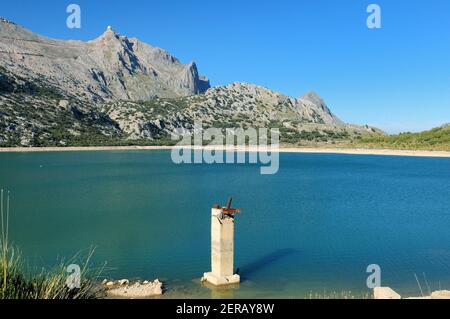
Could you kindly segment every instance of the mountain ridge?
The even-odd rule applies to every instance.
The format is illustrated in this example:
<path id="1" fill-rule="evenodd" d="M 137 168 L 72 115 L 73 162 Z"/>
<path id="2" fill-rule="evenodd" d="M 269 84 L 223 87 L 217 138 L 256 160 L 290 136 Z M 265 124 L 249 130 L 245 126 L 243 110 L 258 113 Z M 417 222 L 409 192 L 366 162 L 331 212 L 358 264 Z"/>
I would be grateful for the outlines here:
<path id="1" fill-rule="evenodd" d="M 346 124 L 335 115 L 318 94 L 311 91 L 296 99 L 254 84 L 236 82 L 225 86 L 211 87 L 207 78 L 199 74 L 196 62 L 183 64 L 168 52 L 132 38 L 118 34 L 110 26 L 97 38 L 87 42 L 75 40 L 55 40 L 39 35 L 5 19 L 0 19 L 0 146 L 41 146 L 149 144 L 170 143 L 170 133 L 179 128 L 189 130 L 195 121 L 202 121 L 206 127 L 271 127 L 280 129 L 282 142 L 297 144 L 303 140 L 325 142 L 332 142 L 357 136 L 383 134 L 379 130 L 370 127 Z"/>
<path id="2" fill-rule="evenodd" d="M 165 50 L 151 46 L 135 38 L 128 38 L 117 33 L 109 26 L 105 32 L 95 39 L 86 42 L 75 40 L 55 40 L 34 33 L 14 23 L 6 22 L 3 18 L 0 22 L 0 63 L 17 74 L 26 77 L 44 78 L 53 85 L 78 96 L 85 95 L 87 99 L 96 101 L 118 99 L 147 100 L 157 97 L 174 97 L 202 93 L 210 87 L 209 80 L 205 77 L 200 75 L 195 63 L 183 64 Z"/>

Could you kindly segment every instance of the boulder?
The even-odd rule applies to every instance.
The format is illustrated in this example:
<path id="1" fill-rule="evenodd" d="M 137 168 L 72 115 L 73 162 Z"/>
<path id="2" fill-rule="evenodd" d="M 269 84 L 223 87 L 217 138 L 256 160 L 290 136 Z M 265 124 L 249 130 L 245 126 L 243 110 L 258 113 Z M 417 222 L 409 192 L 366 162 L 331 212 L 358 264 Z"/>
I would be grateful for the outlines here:
<path id="1" fill-rule="evenodd" d="M 401 296 L 389 287 L 378 287 L 374 288 L 374 299 L 401 299 Z"/>
<path id="2" fill-rule="evenodd" d="M 145 281 L 142 283 L 137 282 L 133 284 L 129 284 L 123 285 L 114 289 L 109 290 L 108 293 L 109 297 L 116 298 L 120 298 L 143 299 L 148 298 L 164 294 L 163 293 L 162 284 L 159 280 L 152 281 L 154 282 Z"/>
<path id="3" fill-rule="evenodd" d="M 436 291 L 431 294 L 431 299 L 450 299 L 450 291 L 444 290 L 440 291 Z"/>
<path id="4" fill-rule="evenodd" d="M 129 284 L 129 280 L 127 279 L 121 279 L 123 280 L 119 280 L 118 283 L 120 286 L 128 285 Z"/>

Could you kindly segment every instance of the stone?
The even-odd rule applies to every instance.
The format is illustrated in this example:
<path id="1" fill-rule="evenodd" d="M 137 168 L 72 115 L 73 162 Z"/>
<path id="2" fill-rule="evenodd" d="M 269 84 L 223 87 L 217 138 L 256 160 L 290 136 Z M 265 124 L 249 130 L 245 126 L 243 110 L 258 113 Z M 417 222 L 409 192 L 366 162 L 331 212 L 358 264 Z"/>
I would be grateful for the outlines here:
<path id="1" fill-rule="evenodd" d="M 114 286 L 114 282 L 112 281 L 108 281 L 106 284 L 107 287 L 111 287 Z"/>
<path id="2" fill-rule="evenodd" d="M 118 283 L 120 286 L 127 285 L 129 284 L 129 280 L 127 279 L 121 279 L 123 280 L 119 280 Z"/>
<path id="3" fill-rule="evenodd" d="M 400 295 L 390 288 L 388 287 L 377 287 L 375 288 L 374 289 L 374 299 L 402 299 Z"/>
<path id="4" fill-rule="evenodd" d="M 431 294 L 431 299 L 450 299 L 450 291 L 446 290 L 441 290 L 443 291 L 436 291 Z"/>
<path id="5" fill-rule="evenodd" d="M 60 100 L 59 103 L 59 107 L 67 110 L 69 107 L 69 101 L 65 100 Z"/>
<path id="6" fill-rule="evenodd" d="M 119 298 L 144 299 L 164 294 L 163 293 L 163 284 L 158 280 L 151 282 L 147 282 L 147 284 L 142 284 L 138 282 L 128 285 L 121 286 L 114 289 L 108 291 L 108 297 Z"/>

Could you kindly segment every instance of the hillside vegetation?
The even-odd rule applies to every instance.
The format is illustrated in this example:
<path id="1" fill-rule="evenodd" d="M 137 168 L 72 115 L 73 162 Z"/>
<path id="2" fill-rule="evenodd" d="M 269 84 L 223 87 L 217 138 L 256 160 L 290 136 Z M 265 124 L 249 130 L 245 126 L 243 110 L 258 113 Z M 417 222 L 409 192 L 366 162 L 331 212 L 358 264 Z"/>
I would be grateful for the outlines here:
<path id="1" fill-rule="evenodd" d="M 446 151 L 450 151 L 450 125 L 447 125 L 427 131 L 416 133 L 404 133 L 397 135 L 383 135 L 367 137 L 363 137 L 356 142 L 357 146 L 372 148 L 404 149 L 407 150 L 427 150 Z"/>

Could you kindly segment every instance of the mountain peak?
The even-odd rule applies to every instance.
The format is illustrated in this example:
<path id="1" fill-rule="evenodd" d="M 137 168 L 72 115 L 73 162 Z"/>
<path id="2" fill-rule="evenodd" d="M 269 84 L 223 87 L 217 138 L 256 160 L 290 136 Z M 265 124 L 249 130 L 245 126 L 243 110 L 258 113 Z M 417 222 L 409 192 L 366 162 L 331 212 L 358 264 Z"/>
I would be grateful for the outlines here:
<path id="1" fill-rule="evenodd" d="M 103 33 L 96 39 L 94 41 L 98 40 L 107 39 L 120 39 L 120 34 L 116 33 L 113 29 L 112 26 L 109 25 Z"/>
<path id="2" fill-rule="evenodd" d="M 325 110 L 325 109 L 329 109 L 328 108 L 322 97 L 317 94 L 316 92 L 312 91 L 308 92 L 306 94 L 299 98 L 300 100 L 308 102 L 321 107 Z"/>
<path id="3" fill-rule="evenodd" d="M 7 68 L 10 72 L 27 79 L 39 78 L 69 95 L 82 96 L 87 100 L 133 100 L 144 101 L 159 97 L 170 97 L 187 96 L 205 92 L 210 86 L 208 79 L 200 75 L 195 63 L 183 64 L 165 50 L 149 45 L 136 39 L 121 35 L 110 26 L 97 38 L 89 42 L 57 40 L 46 38 L 17 25 L 0 17 L 0 46 L 5 53 L 0 55 L 0 67 Z M 21 41 L 10 41 L 11 37 Z"/>
<path id="4" fill-rule="evenodd" d="M 343 124 L 343 122 L 332 113 L 323 99 L 317 93 L 313 91 L 310 91 L 306 93 L 306 94 L 298 99 L 308 107 L 314 106 L 312 107 L 319 109 L 330 118 L 330 122 L 332 122 L 336 124 Z"/>
<path id="5" fill-rule="evenodd" d="M 316 102 L 322 99 L 319 94 L 318 94 L 314 91 L 309 91 L 301 97 L 301 99 L 310 100 L 308 101 Z"/>
<path id="6" fill-rule="evenodd" d="M 0 22 L 3 23 L 8 24 L 15 25 L 17 24 L 5 18 L 1 17 L 0 18 Z"/>
<path id="7" fill-rule="evenodd" d="M 104 33 L 103 32 L 103 36 L 108 35 L 119 37 L 120 35 L 116 32 L 114 30 L 111 25 L 108 25 Z"/>

